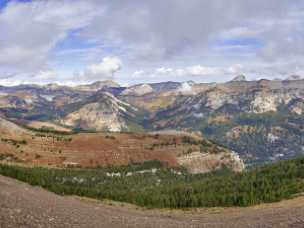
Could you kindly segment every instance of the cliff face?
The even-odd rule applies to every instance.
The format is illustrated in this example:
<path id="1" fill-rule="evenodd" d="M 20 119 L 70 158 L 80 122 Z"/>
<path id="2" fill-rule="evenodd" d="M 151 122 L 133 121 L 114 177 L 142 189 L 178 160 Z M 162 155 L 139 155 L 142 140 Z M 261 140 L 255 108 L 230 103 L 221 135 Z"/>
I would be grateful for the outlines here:
<path id="1" fill-rule="evenodd" d="M 233 152 L 226 150 L 228 151 L 218 153 L 216 154 L 196 152 L 193 152 L 189 154 L 178 157 L 178 163 L 182 166 L 186 167 L 189 172 L 194 174 L 201 173 L 206 173 L 211 171 L 218 170 L 224 167 L 226 167 L 234 171 L 235 172 L 240 172 L 244 170 L 245 166 L 243 162 L 237 154 Z"/>
<path id="2" fill-rule="evenodd" d="M 76 110 L 66 115 L 60 122 L 64 125 L 74 128 L 78 128 L 91 130 L 104 131 L 119 132 L 123 130 L 128 130 L 128 124 L 126 120 L 129 117 L 134 117 L 136 109 L 130 105 L 116 98 L 112 95 L 108 93 L 103 93 L 98 95 L 95 99 L 87 102 L 82 105 Z"/>
<path id="3" fill-rule="evenodd" d="M 118 132 L 125 128 L 126 126 L 125 122 L 119 117 L 120 113 L 116 106 L 112 105 L 107 105 L 99 103 L 91 103 L 86 105 L 85 105 L 78 110 L 67 115 L 61 122 L 64 125 L 75 128 L 79 128 L 97 130 L 105 130 L 103 131 L 110 130 L 108 131 Z"/>
<path id="4" fill-rule="evenodd" d="M 299 81 L 296 85 L 294 82 L 287 82 L 265 81 L 264 80 L 257 82 L 231 82 L 214 86 L 202 92 L 188 96 L 181 96 L 177 97 L 174 103 L 165 109 L 160 110 L 155 119 L 151 121 L 156 127 L 159 120 L 167 119 L 170 115 L 172 120 L 176 119 L 179 122 L 176 124 L 183 124 L 182 122 L 193 119 L 198 118 L 212 114 L 220 114 L 232 115 L 235 113 L 248 113 L 261 114 L 269 112 L 278 112 L 283 107 L 294 113 L 301 113 L 304 96 L 304 80 Z M 171 126 L 163 126 L 167 128 Z M 168 124 L 171 125 L 172 121 Z"/>

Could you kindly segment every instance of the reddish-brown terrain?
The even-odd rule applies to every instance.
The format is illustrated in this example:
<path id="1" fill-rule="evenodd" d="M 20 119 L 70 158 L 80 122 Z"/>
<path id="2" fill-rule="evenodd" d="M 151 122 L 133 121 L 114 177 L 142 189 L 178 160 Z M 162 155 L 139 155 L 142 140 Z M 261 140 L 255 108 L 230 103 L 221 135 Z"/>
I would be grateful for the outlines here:
<path id="1" fill-rule="evenodd" d="M 136 207 L 131 205 L 111 202 L 103 202 L 71 196 L 58 196 L 39 187 L 33 187 L 29 185 L 6 177 L 0 176 L 0 228 L 25 228 L 29 227 L 34 228 L 43 227 L 62 228 L 76 227 L 83 228 L 123 228 L 127 227 L 138 228 L 140 227 L 145 228 L 159 227 L 166 228 L 187 228 L 191 227 L 196 228 L 202 227 L 211 228 L 215 227 L 230 228 L 259 227 L 288 227 L 299 228 L 304 227 L 304 196 L 293 199 L 271 204 L 265 204 L 253 207 L 243 208 L 227 208 L 193 209 L 184 211 L 180 210 L 150 210 Z"/>
<path id="2" fill-rule="evenodd" d="M 161 134 L 157 133 L 153 134 L 135 133 L 81 133 L 69 134 L 49 133 L 38 131 L 28 130 L 4 119 L 0 119 L 0 155 L 2 162 L 9 162 L 20 163 L 28 165 L 33 165 L 63 167 L 90 167 L 114 165 L 125 165 L 131 162 L 140 162 L 156 160 L 166 163 L 172 167 L 180 165 L 185 163 L 179 163 L 179 158 L 197 151 L 202 158 L 200 163 L 196 165 L 195 172 L 207 172 L 219 168 L 223 165 L 230 167 L 234 170 L 239 171 L 243 169 L 242 162 L 236 159 L 234 154 L 230 151 L 205 140 L 207 147 L 202 151 L 199 145 L 187 142 L 185 142 L 185 137 L 190 138 L 194 136 L 185 136 L 185 134 Z M 191 166 L 191 161 L 184 165 Z M 200 137 L 199 140 L 204 140 Z M 191 140 L 198 140 L 197 138 Z"/>

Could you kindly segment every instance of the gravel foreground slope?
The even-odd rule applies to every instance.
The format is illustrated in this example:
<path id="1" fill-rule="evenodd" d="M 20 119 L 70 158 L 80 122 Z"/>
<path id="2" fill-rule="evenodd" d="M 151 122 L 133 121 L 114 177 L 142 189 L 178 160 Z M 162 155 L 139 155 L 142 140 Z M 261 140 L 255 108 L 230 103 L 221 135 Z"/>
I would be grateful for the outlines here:
<path id="1" fill-rule="evenodd" d="M 93 200 L 76 197 L 66 196 L 58 196 L 39 187 L 34 187 L 16 180 L 9 178 L 0 175 L 0 228 L 33 227 L 33 228 L 40 227 L 83 227 L 87 228 L 94 227 L 109 228 L 136 227 L 161 227 L 165 228 L 196 227 L 296 227 L 304 227 L 304 196 L 274 204 L 266 204 L 258 206 L 245 208 L 226 208 L 196 209 L 184 211 L 170 210 L 148 210 L 125 204 L 100 202 Z"/>

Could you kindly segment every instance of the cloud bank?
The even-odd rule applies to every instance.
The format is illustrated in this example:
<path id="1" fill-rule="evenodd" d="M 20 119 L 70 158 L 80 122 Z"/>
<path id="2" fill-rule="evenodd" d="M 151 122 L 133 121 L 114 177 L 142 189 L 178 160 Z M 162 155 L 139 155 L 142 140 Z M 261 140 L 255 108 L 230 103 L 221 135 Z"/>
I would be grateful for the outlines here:
<path id="1" fill-rule="evenodd" d="M 0 9 L 0 77 L 8 81 L 7 76 L 16 81 L 26 81 L 35 74 L 38 81 L 78 81 L 80 76 L 86 80 L 99 80 L 113 78 L 124 83 L 134 83 L 144 81 L 148 73 L 155 81 L 168 80 L 186 80 L 190 79 L 205 80 L 226 80 L 233 74 L 243 73 L 252 75 L 252 79 L 259 76 L 272 77 L 303 72 L 304 36 L 304 2 L 299 0 L 270 0 L 266 1 L 258 0 L 252 1 L 236 0 L 232 1 L 220 0 L 156 0 L 152 1 L 132 0 L 97 0 L 53 0 L 19 1 L 11 1 Z"/>

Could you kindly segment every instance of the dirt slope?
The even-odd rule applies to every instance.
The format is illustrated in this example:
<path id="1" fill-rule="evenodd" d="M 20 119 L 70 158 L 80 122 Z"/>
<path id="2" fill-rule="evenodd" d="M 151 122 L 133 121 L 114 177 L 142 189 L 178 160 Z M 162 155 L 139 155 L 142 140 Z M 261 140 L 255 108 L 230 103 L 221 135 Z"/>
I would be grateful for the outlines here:
<path id="1" fill-rule="evenodd" d="M 28 130 L 4 119 L 0 118 L 0 162 L 11 162 L 32 165 L 59 167 L 73 166 L 90 167 L 113 165 L 125 165 L 131 162 L 141 162 L 153 160 L 157 160 L 167 163 L 170 167 L 181 166 L 177 159 L 192 152 L 199 151 L 199 155 L 203 161 L 196 170 L 203 172 L 211 171 L 220 168 L 224 165 L 236 171 L 241 171 L 243 168 L 243 163 L 230 151 L 201 138 L 197 139 L 193 139 L 188 136 L 185 142 L 185 135 L 177 134 L 167 134 L 125 133 L 96 133 L 62 134 Z M 195 141 L 203 140 L 207 143 L 202 147 Z M 206 160 L 206 155 L 210 155 L 215 153 L 217 156 Z M 206 162 L 211 164 L 206 166 Z"/>
<path id="2" fill-rule="evenodd" d="M 59 196 L 44 190 L 39 187 L 33 187 L 21 182 L 6 177 L 0 176 L 0 228 L 21 227 L 29 227 L 33 228 L 40 227 L 78 227 L 93 228 L 108 227 L 114 228 L 137 227 L 161 227 L 165 228 L 196 227 L 259 227 L 304 227 L 304 196 L 290 200 L 272 204 L 267 204 L 254 207 L 242 208 L 225 208 L 201 209 L 185 211 L 151 210 L 144 209 L 129 205 L 116 203 L 112 205 L 94 200 L 83 199 L 78 197 L 67 197 Z"/>

